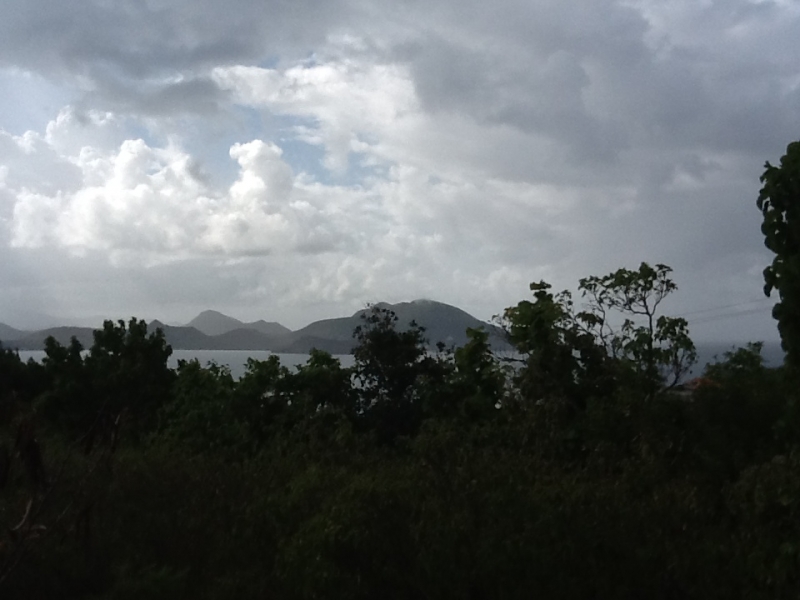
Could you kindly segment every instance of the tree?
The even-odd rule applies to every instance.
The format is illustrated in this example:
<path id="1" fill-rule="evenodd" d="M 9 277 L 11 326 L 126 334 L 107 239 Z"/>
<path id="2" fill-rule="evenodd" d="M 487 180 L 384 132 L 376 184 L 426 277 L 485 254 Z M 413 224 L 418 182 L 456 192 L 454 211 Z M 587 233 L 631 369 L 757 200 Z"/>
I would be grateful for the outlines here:
<path id="1" fill-rule="evenodd" d="M 248 441 L 244 424 L 236 417 L 232 400 L 236 383 L 228 367 L 212 363 L 203 368 L 197 359 L 189 361 L 179 361 L 177 375 L 170 400 L 161 410 L 159 416 L 159 435 L 174 442 L 178 446 L 193 452 L 208 450 L 241 450 Z"/>
<path id="2" fill-rule="evenodd" d="M 595 383 L 598 366 L 608 359 L 592 333 L 585 330 L 576 317 L 571 292 L 565 291 L 553 295 L 550 283 L 543 281 L 529 285 L 535 297 L 533 301 L 525 300 L 505 310 L 502 321 L 510 342 L 520 354 L 525 356 L 525 365 L 516 379 L 523 396 L 538 402 L 546 398 L 556 398 L 566 400 L 576 408 L 584 409 L 587 397 L 596 394 Z"/>
<path id="3" fill-rule="evenodd" d="M 461 410 L 467 418 L 477 418 L 492 414 L 502 403 L 506 385 L 506 372 L 491 351 L 488 332 L 483 329 L 468 328 L 466 332 L 468 340 L 465 345 L 455 350 L 454 357 L 455 371 L 452 378 L 455 390 L 461 401 Z"/>
<path id="4" fill-rule="evenodd" d="M 780 159 L 780 166 L 774 166 L 767 162 L 760 180 L 763 185 L 756 204 L 763 214 L 762 232 L 765 237 L 765 246 L 775 254 L 772 264 L 764 270 L 764 292 L 769 297 L 773 289 L 777 290 L 780 300 L 773 308 L 773 317 L 777 320 L 783 348 L 787 352 L 786 363 L 796 369 L 800 368 L 800 140 L 787 145 L 786 154 Z"/>
<path id="5" fill-rule="evenodd" d="M 159 410 L 170 397 L 176 373 L 167 366 L 173 349 L 168 345 L 161 329 L 148 333 L 146 322 L 132 317 L 127 324 L 121 319 L 116 324 L 109 320 L 105 321 L 102 329 L 94 330 L 94 342 L 85 361 L 100 410 L 100 415 L 113 418 L 125 411 L 127 429 L 132 427 L 136 436 L 154 425 Z"/>
<path id="6" fill-rule="evenodd" d="M 298 366 L 296 373 L 292 374 L 292 405 L 297 408 L 299 415 L 306 417 L 316 415 L 325 410 L 336 410 L 352 419 L 355 415 L 355 402 L 351 382 L 351 374 L 349 370 L 342 367 L 340 361 L 327 352 L 312 348 L 309 354 L 309 358 L 305 365 Z"/>
<path id="7" fill-rule="evenodd" d="M 697 359 L 686 320 L 657 314 L 662 301 L 678 288 L 669 276 L 671 268 L 660 263 L 654 267 L 642 262 L 638 270 L 620 269 L 605 276 L 580 279 L 579 290 L 588 303 L 582 311 L 576 311 L 571 293 L 566 291 L 553 295 L 547 282 L 533 283 L 534 301 L 524 301 L 504 312 L 504 325 L 515 348 L 528 358 L 519 379 L 523 393 L 537 399 L 556 396 L 569 400 L 578 408 L 583 408 L 588 397 L 608 394 L 629 372 L 635 384 L 651 395 L 663 387 L 672 387 L 685 375 Z"/>
<path id="8" fill-rule="evenodd" d="M 593 333 L 612 357 L 626 360 L 634 366 L 652 393 L 663 385 L 669 387 L 676 385 L 696 361 L 695 347 L 689 336 L 688 324 L 685 319 L 658 315 L 659 306 L 666 297 L 677 290 L 677 286 L 670 277 L 671 268 L 662 264 L 651 266 L 643 261 L 638 270 L 621 269 L 602 277 L 590 277 L 582 279 L 579 286 L 583 296 L 589 298 L 588 310 L 578 314 L 577 318 Z M 609 319 L 609 310 L 614 310 L 625 319 L 616 331 Z"/>
<path id="9" fill-rule="evenodd" d="M 355 362 L 353 372 L 358 385 L 357 391 L 359 396 L 358 411 L 367 427 L 376 431 L 381 442 L 392 442 L 397 436 L 410 435 L 417 431 L 423 416 L 423 402 L 419 392 L 423 380 L 432 372 L 436 360 L 427 354 L 424 329 L 412 321 L 407 331 L 399 331 L 396 326 L 398 318 L 393 311 L 374 306 L 362 315 L 363 324 L 355 328 L 354 335 L 358 343 L 353 352 Z"/>
<path id="10" fill-rule="evenodd" d="M 250 435 L 257 444 L 265 443 L 281 428 L 289 403 L 287 384 L 290 374 L 287 368 L 281 365 L 278 355 L 271 355 L 264 361 L 248 358 L 246 372 L 235 386 L 233 398 L 235 416 L 247 425 Z"/>
<path id="11" fill-rule="evenodd" d="M 51 336 L 45 340 L 45 356 L 43 362 L 46 384 L 46 388 L 38 401 L 38 409 L 48 422 L 72 435 L 83 435 L 96 419 L 100 405 L 93 391 L 91 378 L 86 367 L 81 344 L 74 336 L 68 346 L 63 346 Z"/>
<path id="12" fill-rule="evenodd" d="M 88 354 L 74 336 L 69 346 L 63 346 L 50 336 L 46 341 L 44 371 L 49 388 L 39 399 L 40 408 L 49 421 L 72 434 L 86 435 L 88 446 L 101 430 L 107 428 L 125 411 L 125 431 L 137 437 L 154 425 L 159 409 L 169 398 L 175 374 L 167 364 L 172 351 L 161 330 L 149 334 L 145 321 L 131 318 L 128 324 L 121 320 L 116 323 L 106 320 L 102 329 L 94 330 L 94 342 Z"/>

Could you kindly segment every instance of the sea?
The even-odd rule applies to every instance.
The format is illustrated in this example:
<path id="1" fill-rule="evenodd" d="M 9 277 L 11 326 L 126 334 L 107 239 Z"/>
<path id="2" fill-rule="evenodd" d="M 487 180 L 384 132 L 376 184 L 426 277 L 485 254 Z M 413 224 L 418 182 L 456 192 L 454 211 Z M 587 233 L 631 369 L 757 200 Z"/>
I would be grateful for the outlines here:
<path id="1" fill-rule="evenodd" d="M 250 358 L 257 360 L 267 360 L 273 353 L 266 351 L 232 350 L 174 350 L 168 361 L 169 368 L 177 368 L 179 361 L 190 361 L 195 359 L 205 366 L 211 363 L 228 366 L 234 379 L 240 379 L 246 371 L 247 362 Z M 309 354 L 299 354 L 279 353 L 279 357 L 282 365 L 291 369 L 306 363 L 309 358 Z M 39 362 L 46 356 L 44 351 L 39 350 L 35 351 L 18 351 L 20 358 L 24 361 L 31 359 Z M 354 365 L 354 357 L 350 355 L 335 355 L 344 368 Z"/>
<path id="2" fill-rule="evenodd" d="M 167 365 L 176 369 L 180 360 L 188 361 L 196 359 L 203 365 L 214 363 L 229 367 L 233 377 L 237 379 L 244 375 L 248 359 L 267 360 L 273 353 L 265 351 L 229 350 L 174 350 Z M 686 378 L 701 376 L 706 364 L 722 360 L 725 352 L 731 351 L 745 344 L 725 343 L 697 344 L 698 361 Z M 770 367 L 779 366 L 783 361 L 784 354 L 779 343 L 766 343 L 761 351 L 766 365 Z M 309 354 L 298 354 L 278 353 L 281 364 L 291 369 L 306 363 L 309 358 Z M 45 356 L 44 351 L 19 351 L 19 356 L 25 361 L 32 359 L 40 362 Z M 350 355 L 335 355 L 343 367 L 351 367 L 354 363 L 354 357 Z"/>

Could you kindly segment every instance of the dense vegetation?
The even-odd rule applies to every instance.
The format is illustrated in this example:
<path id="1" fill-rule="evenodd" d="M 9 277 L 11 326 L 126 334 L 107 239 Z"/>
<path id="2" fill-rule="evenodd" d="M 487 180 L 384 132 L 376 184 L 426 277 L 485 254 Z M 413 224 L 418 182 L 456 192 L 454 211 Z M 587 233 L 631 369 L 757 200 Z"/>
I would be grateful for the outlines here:
<path id="1" fill-rule="evenodd" d="M 580 281 L 580 301 L 541 282 L 531 285 L 532 298 L 506 310 L 500 319 L 517 353 L 495 357 L 482 330 L 470 331 L 466 346 L 432 352 L 420 327 L 399 331 L 393 313 L 375 308 L 356 331 L 355 365 L 347 369 L 325 352 L 313 352 L 305 366 L 290 371 L 275 358 L 250 362 L 245 376 L 236 381 L 225 367 L 184 361 L 176 371 L 166 366 L 171 351 L 161 332 L 148 334 L 144 321 L 106 323 L 87 352 L 76 342 L 66 347 L 50 340 L 43 363 L 23 363 L 12 350 L 0 354 L 0 598 L 27 598 L 796 598 L 800 589 L 800 413 L 794 366 L 766 369 L 757 343 L 730 352 L 708 369 L 691 392 L 679 388 L 696 356 L 685 320 L 662 315 L 662 302 L 676 289 L 667 266 L 642 266 Z"/>

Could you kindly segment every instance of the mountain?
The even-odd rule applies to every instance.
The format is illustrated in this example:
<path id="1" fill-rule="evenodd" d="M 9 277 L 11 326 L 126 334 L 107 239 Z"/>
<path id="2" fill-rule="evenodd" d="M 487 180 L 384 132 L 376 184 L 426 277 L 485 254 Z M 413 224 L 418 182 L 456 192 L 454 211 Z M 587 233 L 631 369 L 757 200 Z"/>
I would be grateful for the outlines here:
<path id="1" fill-rule="evenodd" d="M 248 329 L 256 331 L 272 337 L 278 337 L 290 334 L 293 331 L 277 322 L 269 322 L 262 320 L 251 322 L 252 323 L 244 323 L 244 329 Z"/>
<path id="2" fill-rule="evenodd" d="M 76 337 L 86 350 L 91 347 L 94 341 L 93 332 L 93 328 L 79 327 L 55 327 L 33 332 L 22 332 L 22 336 L 14 340 L 10 340 L 6 345 L 11 348 L 22 350 L 43 350 L 45 346 L 45 342 L 46 338 L 52 336 L 61 344 L 65 346 L 70 345 L 72 337 Z"/>
<path id="3" fill-rule="evenodd" d="M 148 331 L 152 332 L 159 328 L 163 331 L 167 343 L 175 349 L 192 350 L 219 349 L 215 346 L 212 337 L 205 334 L 193 327 L 181 327 L 165 325 L 159 321 L 155 320 L 148 324 Z"/>
<path id="4" fill-rule="evenodd" d="M 202 312 L 188 323 L 184 327 L 192 327 L 205 334 L 211 336 L 219 335 L 235 329 L 241 328 L 244 324 L 237 319 L 228 316 L 213 310 L 207 310 Z"/>
<path id="5" fill-rule="evenodd" d="M 362 316 L 368 313 L 369 309 L 362 309 L 350 316 L 317 321 L 297 331 L 293 332 L 279 324 L 262 321 L 245 323 L 216 311 L 208 310 L 201 313 L 184 327 L 163 327 L 168 342 L 176 349 L 241 350 L 255 350 L 285 353 L 308 353 L 312 347 L 336 354 L 349 354 L 354 346 L 353 330 L 363 323 Z M 375 306 L 394 311 L 398 317 L 398 328 L 407 329 L 412 320 L 426 329 L 425 334 L 432 346 L 441 341 L 447 345 L 461 346 L 467 341 L 466 328 L 484 328 L 490 332 L 490 341 L 495 348 L 505 349 L 506 345 L 501 331 L 496 327 L 478 320 L 459 308 L 427 299 L 395 304 L 381 303 Z"/>
<path id="6" fill-rule="evenodd" d="M 490 333 L 490 343 L 497 348 L 505 348 L 506 344 L 500 329 L 493 325 L 480 321 L 459 308 L 439 302 L 428 300 L 416 300 L 396 304 L 378 303 L 377 307 L 394 311 L 398 318 L 397 328 L 407 329 L 412 321 L 425 329 L 425 335 L 433 347 L 440 341 L 447 345 L 460 346 L 467 342 L 466 328 L 484 328 Z M 286 347 L 298 352 L 306 352 L 305 348 L 311 340 L 335 342 L 338 349 L 354 345 L 353 334 L 354 329 L 363 323 L 362 315 L 368 314 L 369 309 L 361 309 L 351 316 L 317 321 L 287 336 Z M 287 353 L 291 350 L 280 350 Z"/>
<path id="7" fill-rule="evenodd" d="M 17 339 L 26 335 L 28 332 L 21 331 L 0 322 L 0 341 L 5 342 Z"/>
<path id="8" fill-rule="evenodd" d="M 215 345 L 213 349 L 228 350 L 274 350 L 277 346 L 275 337 L 268 335 L 257 330 L 245 328 L 240 328 L 215 336 L 210 337 Z"/>
<path id="9" fill-rule="evenodd" d="M 276 322 L 269 322 L 262 320 L 250 323 L 245 323 L 239 320 L 214 310 L 207 310 L 202 312 L 188 323 L 185 327 L 192 327 L 205 334 L 211 336 L 216 336 L 240 329 L 249 329 L 257 331 L 270 336 L 276 337 L 290 333 L 292 331 Z"/>
<path id="10" fill-rule="evenodd" d="M 467 328 L 477 329 L 482 328 L 489 332 L 489 341 L 496 346 L 505 345 L 502 330 L 496 326 L 481 321 L 464 311 L 454 306 L 430 300 L 421 299 L 392 305 L 379 305 L 395 312 L 398 317 L 398 326 L 407 327 L 412 320 L 426 329 L 425 334 L 431 344 L 436 345 L 439 341 L 449 345 L 461 346 L 466 343 L 468 339 L 466 333 Z"/>
<path id="11" fill-rule="evenodd" d="M 352 316 L 327 319 L 314 322 L 301 329 L 291 333 L 285 343 L 291 343 L 300 339 L 307 338 L 324 339 L 338 341 L 351 341 L 353 338 L 353 332 L 355 327 L 361 324 L 361 320 L 358 316 L 364 311 L 360 311 Z"/>
<path id="12" fill-rule="evenodd" d="M 308 353 L 312 347 L 335 354 L 349 354 L 354 346 L 353 330 L 363 324 L 362 315 L 368 314 L 369 309 L 362 309 L 348 317 L 320 320 L 294 332 L 279 324 L 260 321 L 245 323 L 216 311 L 204 311 L 185 326 L 169 326 L 155 320 L 148 324 L 149 332 L 161 327 L 168 343 L 176 350 L 253 350 L 286 353 Z M 394 311 L 398 317 L 397 327 L 402 330 L 408 328 L 412 320 L 425 329 L 425 336 L 433 347 L 439 342 L 460 347 L 467 341 L 466 328 L 485 328 L 490 333 L 490 341 L 495 349 L 508 349 L 499 328 L 478 320 L 459 308 L 431 300 L 416 300 L 395 304 L 381 303 L 375 306 Z M 40 350 L 44 348 L 44 339 L 51 335 L 64 346 L 68 344 L 74 335 L 87 349 L 93 344 L 93 332 L 92 328 L 58 327 L 35 332 L 21 332 L 4 325 L 0 335 L 16 336 L 3 345 L 22 350 Z"/>

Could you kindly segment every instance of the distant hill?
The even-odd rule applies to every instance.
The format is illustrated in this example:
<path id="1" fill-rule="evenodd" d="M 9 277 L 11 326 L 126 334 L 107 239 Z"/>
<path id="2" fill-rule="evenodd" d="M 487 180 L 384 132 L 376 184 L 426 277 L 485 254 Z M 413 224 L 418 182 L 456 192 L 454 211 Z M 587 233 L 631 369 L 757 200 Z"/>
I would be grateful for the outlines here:
<path id="1" fill-rule="evenodd" d="M 215 344 L 214 349 L 227 350 L 275 350 L 278 344 L 275 337 L 266 334 L 254 329 L 240 328 L 216 336 L 212 336 L 213 343 Z"/>
<path id="2" fill-rule="evenodd" d="M 55 327 L 33 332 L 22 332 L 22 337 L 9 341 L 3 345 L 20 350 L 43 350 L 45 346 L 45 340 L 51 336 L 62 345 L 70 345 L 72 337 L 76 337 L 86 350 L 90 348 L 94 341 L 93 333 L 94 329 L 83 327 Z"/>
<path id="3" fill-rule="evenodd" d="M 501 330 L 495 326 L 479 320 L 459 308 L 439 302 L 428 300 L 417 300 L 395 304 L 380 303 L 375 306 L 394 311 L 398 318 L 398 328 L 407 330 L 412 320 L 425 329 L 425 334 L 431 345 L 435 346 L 439 341 L 447 345 L 462 346 L 467 340 L 466 331 L 469 327 L 474 329 L 483 328 L 490 333 L 490 340 L 495 347 L 506 347 Z M 363 323 L 362 315 L 367 313 L 369 309 L 363 309 L 356 312 L 352 316 L 318 321 L 288 335 L 288 343 L 298 347 L 303 347 L 299 340 L 306 339 L 326 340 L 337 342 L 349 342 L 352 349 L 354 329 Z"/>
<path id="4" fill-rule="evenodd" d="M 244 324 L 244 329 L 248 329 L 256 331 L 272 337 L 278 337 L 287 335 L 293 332 L 290 329 L 276 322 L 269 322 L 262 320 L 257 321 Z"/>
<path id="5" fill-rule="evenodd" d="M 362 309 L 350 316 L 317 321 L 297 331 L 293 332 L 279 324 L 262 321 L 245 323 L 217 311 L 209 310 L 202 312 L 184 327 L 162 327 L 169 343 L 176 349 L 240 350 L 254 350 L 284 353 L 306 353 L 315 348 L 337 354 L 349 354 L 354 346 L 353 330 L 363 323 L 362 317 L 369 309 Z M 398 328 L 407 330 L 412 320 L 426 329 L 425 334 L 432 346 L 441 341 L 447 345 L 461 346 L 467 341 L 466 328 L 483 328 L 490 332 L 490 340 L 496 348 L 505 349 L 506 345 L 501 331 L 497 327 L 478 320 L 459 308 L 442 303 L 428 300 L 416 300 L 411 302 L 393 304 L 381 303 L 376 306 L 394 311 L 398 317 Z"/>
<path id="6" fill-rule="evenodd" d="M 358 316 L 360 312 L 352 316 L 320 320 L 312 323 L 301 329 L 291 333 L 288 337 L 287 343 L 291 343 L 297 340 L 305 338 L 312 338 L 339 341 L 349 341 L 353 339 L 352 335 L 355 327 L 361 324 L 361 320 Z"/>
<path id="7" fill-rule="evenodd" d="M 20 338 L 25 336 L 29 332 L 25 332 L 18 330 L 3 323 L 0 323 L 0 342 L 6 343 L 6 342 Z"/>
<path id="8" fill-rule="evenodd" d="M 185 326 L 169 326 L 155 319 L 148 324 L 149 332 L 161 327 L 168 343 L 176 350 L 246 350 L 269 351 L 281 353 L 308 353 L 313 347 L 334 354 L 350 354 L 354 345 L 353 330 L 364 322 L 361 317 L 370 309 L 362 309 L 348 317 L 320 320 L 294 332 L 277 323 L 262 321 L 245 323 L 216 311 L 204 311 Z M 466 328 L 483 328 L 490 332 L 490 341 L 495 348 L 503 350 L 507 348 L 501 331 L 497 327 L 478 320 L 459 308 L 431 300 L 416 300 L 395 304 L 380 303 L 376 306 L 394 311 L 398 317 L 398 329 L 407 329 L 412 320 L 425 329 L 425 334 L 432 347 L 441 341 L 447 345 L 461 346 L 467 341 Z M 44 348 L 44 340 L 50 335 L 66 346 L 74 335 L 87 349 L 93 344 L 93 328 L 59 327 L 33 332 L 22 332 L 4 325 L 0 332 L 0 341 L 6 335 L 15 337 L 3 342 L 5 346 L 22 350 L 40 350 Z"/>
<path id="9" fill-rule="evenodd" d="M 152 332 L 159 328 L 163 331 L 167 343 L 175 349 L 194 350 L 217 349 L 214 344 L 212 337 L 204 334 L 193 327 L 178 327 L 165 325 L 159 321 L 155 320 L 148 324 L 148 331 Z"/>
<path id="10" fill-rule="evenodd" d="M 482 328 L 489 332 L 491 342 L 495 345 L 505 345 L 504 337 L 501 328 L 479 320 L 457 307 L 430 300 L 417 300 L 410 302 L 405 302 L 392 305 L 380 305 L 396 312 L 400 327 L 407 327 L 412 320 L 426 329 L 425 333 L 431 344 L 442 342 L 449 346 L 453 345 L 460 346 L 466 343 L 468 339 L 466 333 L 467 328 L 477 329 Z"/>
<path id="11" fill-rule="evenodd" d="M 205 310 L 187 324 L 186 327 L 192 327 L 205 334 L 211 336 L 216 336 L 224 334 L 240 329 L 250 329 L 265 334 L 269 336 L 276 337 L 290 333 L 289 329 L 276 322 L 269 322 L 262 320 L 250 323 L 245 323 L 239 320 L 214 310 Z"/>

